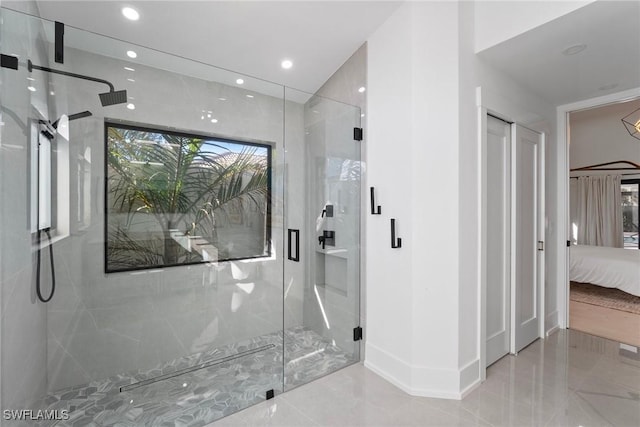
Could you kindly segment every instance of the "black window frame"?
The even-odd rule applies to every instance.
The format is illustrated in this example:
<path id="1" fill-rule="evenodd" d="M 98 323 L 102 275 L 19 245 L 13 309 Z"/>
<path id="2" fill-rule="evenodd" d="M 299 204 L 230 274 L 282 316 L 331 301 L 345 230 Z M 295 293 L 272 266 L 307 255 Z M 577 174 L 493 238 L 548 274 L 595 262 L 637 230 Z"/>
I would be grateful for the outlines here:
<path id="1" fill-rule="evenodd" d="M 276 143 L 265 141 L 252 141 L 240 139 L 235 139 L 194 131 L 181 131 L 160 126 L 127 122 L 111 119 L 104 119 L 104 196 L 103 200 L 104 230 L 104 274 L 149 270 L 157 270 L 170 267 L 177 267 L 202 264 L 257 259 L 270 258 L 273 252 L 272 231 L 272 201 L 273 181 L 272 177 L 273 155 Z M 203 260 L 199 261 L 128 268 L 109 269 L 108 256 L 109 232 L 108 228 L 109 192 L 109 164 L 108 160 L 109 150 L 109 131 L 111 127 L 145 132 L 165 134 L 181 137 L 190 137 L 201 138 L 207 141 L 257 147 L 266 149 L 267 182 L 265 224 L 265 253 L 255 256 L 219 259 L 215 261 Z"/>
<path id="2" fill-rule="evenodd" d="M 625 179 L 621 180 L 621 185 L 635 184 L 638 185 L 639 192 L 640 190 L 640 178 L 636 178 L 638 179 Z M 638 211 L 638 218 L 640 218 L 640 202 L 637 207 L 636 207 Z M 638 246 L 638 250 L 640 250 L 640 239 L 639 237 Z M 640 237 L 640 226 L 638 230 L 639 235 Z"/>

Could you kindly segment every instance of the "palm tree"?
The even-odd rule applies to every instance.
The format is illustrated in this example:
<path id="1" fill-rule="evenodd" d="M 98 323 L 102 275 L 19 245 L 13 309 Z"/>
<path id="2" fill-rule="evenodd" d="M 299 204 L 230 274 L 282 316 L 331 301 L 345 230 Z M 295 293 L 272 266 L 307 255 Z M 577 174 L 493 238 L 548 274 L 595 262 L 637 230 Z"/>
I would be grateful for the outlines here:
<path id="1" fill-rule="evenodd" d="M 214 246 L 218 246 L 215 218 L 217 214 L 225 214 L 230 208 L 241 209 L 249 202 L 258 207 L 263 214 L 267 208 L 269 192 L 269 167 L 265 147 L 244 145 L 240 151 L 232 151 L 227 143 L 210 141 L 197 137 L 144 131 L 110 126 L 108 130 L 108 212 L 126 215 L 125 223 L 108 221 L 108 271 L 163 265 L 172 265 L 194 261 L 198 256 L 188 253 L 181 255 L 180 246 L 172 236 L 177 228 L 183 236 L 201 236 Z M 136 217 L 141 214 L 153 219 L 162 232 L 163 244 L 141 241 L 133 236 L 131 228 Z"/>

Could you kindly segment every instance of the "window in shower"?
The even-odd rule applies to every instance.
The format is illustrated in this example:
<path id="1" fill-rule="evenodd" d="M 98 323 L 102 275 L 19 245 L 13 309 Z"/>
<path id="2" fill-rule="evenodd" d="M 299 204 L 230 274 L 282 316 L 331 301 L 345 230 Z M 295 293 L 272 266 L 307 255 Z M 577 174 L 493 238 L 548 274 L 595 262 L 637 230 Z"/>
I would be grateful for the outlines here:
<path id="1" fill-rule="evenodd" d="M 106 151 L 105 172 L 106 176 L 105 265 L 106 273 L 208 262 L 264 257 L 270 256 L 271 145 L 156 129 L 142 126 L 106 122 L 105 127 Z"/>

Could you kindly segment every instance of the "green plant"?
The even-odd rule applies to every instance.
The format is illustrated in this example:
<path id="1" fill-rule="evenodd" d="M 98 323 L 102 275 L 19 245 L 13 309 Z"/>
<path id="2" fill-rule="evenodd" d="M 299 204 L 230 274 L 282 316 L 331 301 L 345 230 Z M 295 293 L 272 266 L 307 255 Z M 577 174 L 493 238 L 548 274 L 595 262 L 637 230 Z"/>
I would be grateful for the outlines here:
<path id="1" fill-rule="evenodd" d="M 235 144 L 232 151 L 230 143 L 205 140 L 199 137 L 126 128 L 113 125 L 108 127 L 107 141 L 108 189 L 108 213 L 125 215 L 125 221 L 108 221 L 108 239 L 107 270 L 111 271 L 159 265 L 171 265 L 198 261 L 197 254 L 181 250 L 180 244 L 171 236 L 177 229 L 182 236 L 200 236 L 216 247 L 220 246 L 216 224 L 216 216 L 227 215 L 229 210 L 241 210 L 249 204 L 253 204 L 264 213 L 267 207 L 269 191 L 269 171 L 267 147 Z M 156 226 L 148 226 L 141 236 L 135 236 L 134 225 L 140 226 L 151 217 Z M 140 222 L 140 215 L 144 213 L 144 220 Z"/>

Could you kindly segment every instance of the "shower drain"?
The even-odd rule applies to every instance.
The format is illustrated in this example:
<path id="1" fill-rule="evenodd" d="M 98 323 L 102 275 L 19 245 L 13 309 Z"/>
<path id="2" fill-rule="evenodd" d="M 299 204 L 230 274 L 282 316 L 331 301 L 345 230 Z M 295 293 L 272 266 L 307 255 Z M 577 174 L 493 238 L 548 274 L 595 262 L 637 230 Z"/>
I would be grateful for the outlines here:
<path id="1" fill-rule="evenodd" d="M 275 348 L 275 344 L 269 344 L 263 346 L 257 347 L 253 349 L 221 358 L 213 359 L 207 361 L 191 367 L 182 369 L 172 372 L 120 387 L 120 392 L 130 391 L 140 387 L 143 387 L 158 382 L 176 377 L 199 370 L 207 368 L 227 362 L 261 352 L 274 348 Z"/>

